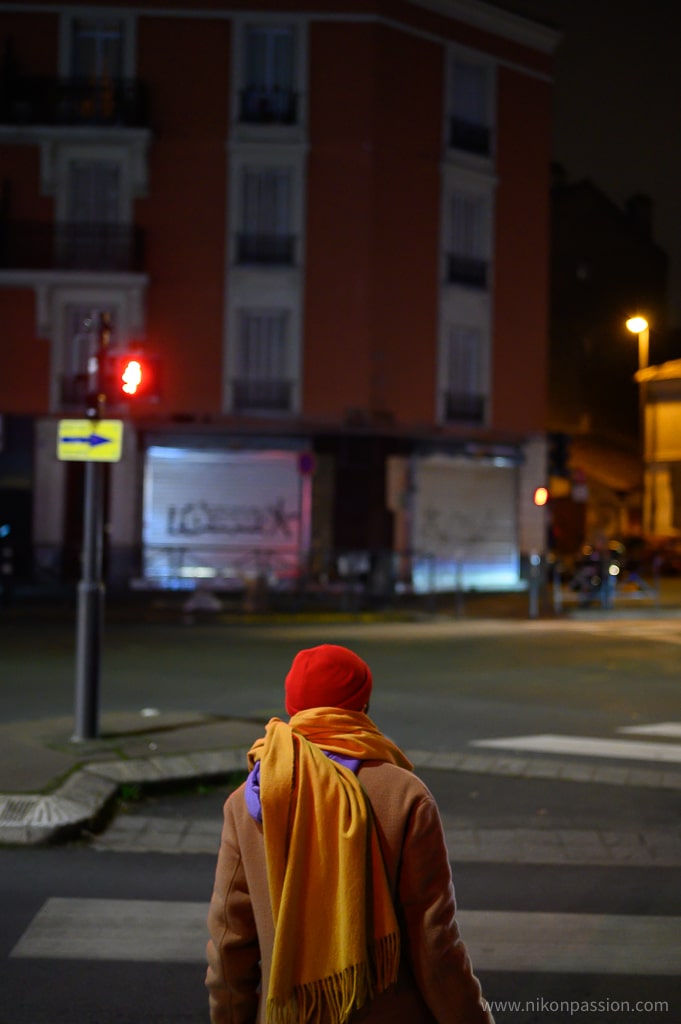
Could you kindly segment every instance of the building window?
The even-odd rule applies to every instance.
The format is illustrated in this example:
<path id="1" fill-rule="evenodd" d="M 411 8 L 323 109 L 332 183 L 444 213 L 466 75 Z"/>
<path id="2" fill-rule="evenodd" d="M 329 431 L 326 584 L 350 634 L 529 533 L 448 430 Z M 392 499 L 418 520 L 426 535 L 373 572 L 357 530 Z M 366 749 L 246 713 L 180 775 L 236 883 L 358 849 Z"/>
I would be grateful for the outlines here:
<path id="1" fill-rule="evenodd" d="M 123 87 L 126 37 L 124 20 L 110 19 L 101 20 L 73 18 L 70 24 L 71 29 L 68 84 L 61 90 L 59 118 L 74 123 L 125 123 L 131 112 L 131 102 L 137 100 Z"/>
<path id="2" fill-rule="evenodd" d="M 291 232 L 291 174 L 287 169 L 270 168 L 257 170 L 244 169 L 242 182 L 241 231 L 238 237 L 237 258 L 238 263 L 279 264 L 292 264 L 294 260 L 294 237 Z"/>
<path id="3" fill-rule="evenodd" d="M 45 123 L 63 125 L 101 125 L 148 128 L 149 124 L 146 94 L 143 84 L 136 77 L 136 14 L 122 10 L 92 13 L 94 5 L 89 5 L 90 14 L 81 15 L 74 4 L 72 10 L 63 10 L 59 18 L 59 48 L 58 79 L 42 79 L 50 94 L 40 99 L 48 104 L 44 111 L 37 112 L 46 118 Z"/>
<path id="4" fill-rule="evenodd" d="M 288 344 L 289 316 L 286 310 L 241 310 L 238 320 L 238 354 L 237 375 L 233 382 L 233 406 L 236 412 L 288 412 L 291 407 L 291 384 L 288 374 Z"/>
<path id="5" fill-rule="evenodd" d="M 240 121 L 244 123 L 263 124 L 295 124 L 297 120 L 297 95 L 295 87 L 296 75 L 296 51 L 294 30 L 290 27 L 259 26 L 246 26 L 244 34 L 244 76 L 240 96 Z"/>
<path id="6" fill-rule="evenodd" d="M 67 162 L 65 205 L 56 228 L 57 265 L 63 269 L 128 270 L 134 263 L 134 233 L 130 225 L 121 223 L 122 189 L 122 168 L 120 162 L 113 160 L 72 159 Z"/>
<path id="7" fill-rule="evenodd" d="M 447 282 L 480 289 L 488 289 L 487 228 L 487 205 L 485 197 L 459 192 L 452 196 L 450 206 L 449 238 L 450 242 L 447 254 Z"/>
<path id="8" fill-rule="evenodd" d="M 84 160 L 75 159 L 69 162 L 68 171 L 68 221 L 80 223 L 115 223 L 119 221 L 120 201 L 120 182 L 121 172 L 120 165 L 116 161 Z"/>
<path id="9" fill-rule="evenodd" d="M 491 120 L 490 115 L 491 101 L 490 73 L 487 67 L 454 57 L 452 61 L 449 130 L 449 146 L 454 149 L 485 157 L 491 155 Z"/>
<path id="10" fill-rule="evenodd" d="M 71 76 L 79 78 L 102 81 L 119 79 L 123 76 L 124 32 L 124 24 L 122 20 L 112 19 L 95 20 L 91 19 L 74 18 L 72 22 L 71 63 Z"/>
<path id="11" fill-rule="evenodd" d="M 485 402 L 481 387 L 482 351 L 482 332 L 479 327 L 458 325 L 450 328 L 447 339 L 446 366 L 446 383 L 444 397 L 444 419 L 449 422 L 465 422 L 480 423 L 484 420 Z"/>

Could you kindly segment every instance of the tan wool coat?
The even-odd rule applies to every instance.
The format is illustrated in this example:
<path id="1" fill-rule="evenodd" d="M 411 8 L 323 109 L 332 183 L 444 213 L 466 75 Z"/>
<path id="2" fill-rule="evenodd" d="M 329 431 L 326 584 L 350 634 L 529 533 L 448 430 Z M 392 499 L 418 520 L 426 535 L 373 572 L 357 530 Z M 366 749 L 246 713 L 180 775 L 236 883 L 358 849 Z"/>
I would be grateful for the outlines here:
<path id="1" fill-rule="evenodd" d="M 493 1024 L 456 923 L 454 890 L 440 816 L 433 797 L 416 775 L 404 769 L 384 762 L 364 762 L 357 774 L 371 804 L 401 931 L 401 961 L 398 981 L 353 1015 L 351 1024 Z M 224 825 L 208 919 L 209 939 L 207 947 L 208 968 L 206 977 L 212 1024 L 265 1024 L 265 1005 L 273 942 L 273 922 L 269 896 L 262 827 L 249 816 L 242 786 L 229 796 L 224 806 Z M 293 934 L 290 942 L 300 941 Z"/>

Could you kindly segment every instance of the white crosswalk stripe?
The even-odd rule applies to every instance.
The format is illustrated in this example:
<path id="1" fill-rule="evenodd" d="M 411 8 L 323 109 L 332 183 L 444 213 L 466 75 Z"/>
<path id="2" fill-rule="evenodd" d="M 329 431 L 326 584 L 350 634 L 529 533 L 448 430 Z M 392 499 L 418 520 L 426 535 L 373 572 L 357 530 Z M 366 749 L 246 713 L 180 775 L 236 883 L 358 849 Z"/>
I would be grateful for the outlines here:
<path id="1" fill-rule="evenodd" d="M 515 751 L 549 753 L 623 760 L 648 761 L 659 763 L 681 764 L 681 745 L 602 738 L 549 734 L 532 735 L 486 739 L 471 741 L 471 745 L 478 747 L 507 749 Z"/>
<path id="2" fill-rule="evenodd" d="M 470 745 L 479 748 L 506 750 L 520 752 L 576 756 L 627 761 L 651 762 L 664 765 L 681 764 L 681 744 L 668 741 L 681 739 L 681 722 L 663 722 L 622 726 L 617 729 L 618 733 L 640 737 L 640 739 L 621 739 L 617 738 L 552 734 L 537 734 L 487 738 L 473 740 Z"/>
<path id="3" fill-rule="evenodd" d="M 646 725 L 620 727 L 617 731 L 626 734 L 645 735 L 681 739 L 681 723 L 673 722 L 665 722 Z"/>
<path id="4" fill-rule="evenodd" d="M 681 958 L 681 921 L 680 917 L 462 910 L 458 915 L 461 930 L 477 969 L 516 972 L 661 975 L 677 974 Z M 136 900 L 65 898 L 48 899 L 12 951 L 10 957 L 144 962 L 195 963 L 205 959 L 207 905 L 203 903 Z"/>
<path id="5" fill-rule="evenodd" d="M 547 620 L 549 628 L 601 635 L 624 640 L 633 640 L 637 642 L 646 640 L 677 645 L 681 645 L 681 618 L 676 618 L 643 620 L 638 618 L 634 623 L 631 619 L 613 619 L 588 621 L 582 620 L 554 624 L 551 620 Z"/>

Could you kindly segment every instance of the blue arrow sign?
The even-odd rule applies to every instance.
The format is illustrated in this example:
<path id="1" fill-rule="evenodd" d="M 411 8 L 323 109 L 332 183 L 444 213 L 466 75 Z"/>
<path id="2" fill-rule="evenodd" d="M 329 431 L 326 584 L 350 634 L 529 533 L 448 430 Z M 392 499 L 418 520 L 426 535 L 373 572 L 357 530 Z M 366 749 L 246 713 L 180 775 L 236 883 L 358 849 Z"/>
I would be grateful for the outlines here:
<path id="1" fill-rule="evenodd" d="M 60 439 L 61 443 L 71 443 L 86 444 L 92 447 L 107 443 L 112 443 L 113 439 L 110 437 L 105 437 L 94 433 L 86 436 L 77 436 L 73 437 L 63 436 Z"/>

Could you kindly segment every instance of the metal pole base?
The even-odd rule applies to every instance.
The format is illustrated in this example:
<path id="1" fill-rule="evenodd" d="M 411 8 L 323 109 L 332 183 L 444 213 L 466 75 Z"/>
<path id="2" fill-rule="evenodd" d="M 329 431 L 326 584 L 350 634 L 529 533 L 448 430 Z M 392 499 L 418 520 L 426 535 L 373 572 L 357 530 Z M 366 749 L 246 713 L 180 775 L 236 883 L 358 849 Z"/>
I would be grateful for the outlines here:
<path id="1" fill-rule="evenodd" d="M 98 714 L 99 692 L 98 681 L 104 600 L 104 588 L 101 583 L 81 581 L 78 585 L 78 600 L 75 709 L 75 732 L 72 739 L 78 741 L 98 738 Z"/>

